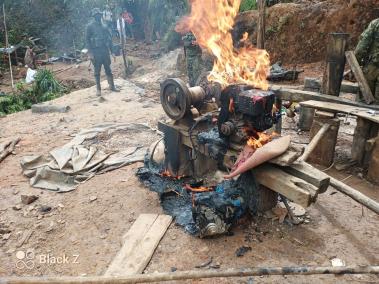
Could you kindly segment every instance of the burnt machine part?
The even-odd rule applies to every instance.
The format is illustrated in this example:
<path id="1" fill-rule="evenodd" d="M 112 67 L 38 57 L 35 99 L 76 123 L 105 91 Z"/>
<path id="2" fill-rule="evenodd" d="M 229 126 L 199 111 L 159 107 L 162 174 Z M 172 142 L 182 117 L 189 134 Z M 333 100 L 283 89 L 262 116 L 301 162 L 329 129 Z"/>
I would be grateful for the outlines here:
<path id="1" fill-rule="evenodd" d="M 218 126 L 221 137 L 225 138 L 234 134 L 237 130 L 241 118 L 245 122 L 245 126 L 248 125 L 258 131 L 263 131 L 272 127 L 278 120 L 280 116 L 280 112 L 273 114 L 273 106 L 275 102 L 275 94 L 271 91 L 265 91 L 244 85 L 237 85 L 226 88 L 221 94 L 221 109 L 218 122 Z M 234 108 L 232 113 L 230 108 Z"/>
<path id="2" fill-rule="evenodd" d="M 250 171 L 241 175 L 239 179 L 235 181 L 233 180 L 225 181 L 217 185 L 215 192 L 208 192 L 195 195 L 192 211 L 193 219 L 199 231 L 199 236 L 203 238 L 227 233 L 236 222 L 238 220 L 248 211 L 252 214 L 256 214 L 258 206 L 257 204 L 260 193 L 260 191 L 254 176 Z"/>
<path id="3" fill-rule="evenodd" d="M 200 108 L 201 105 L 208 101 L 211 101 L 213 98 L 217 101 L 220 94 L 221 87 L 216 83 L 209 83 L 206 88 L 198 86 L 190 88 L 180 79 L 176 78 L 171 78 L 164 81 L 161 85 L 161 91 L 160 98 L 162 106 L 167 115 L 172 119 L 176 121 L 183 119 L 186 115 L 191 113 L 191 107 Z"/>

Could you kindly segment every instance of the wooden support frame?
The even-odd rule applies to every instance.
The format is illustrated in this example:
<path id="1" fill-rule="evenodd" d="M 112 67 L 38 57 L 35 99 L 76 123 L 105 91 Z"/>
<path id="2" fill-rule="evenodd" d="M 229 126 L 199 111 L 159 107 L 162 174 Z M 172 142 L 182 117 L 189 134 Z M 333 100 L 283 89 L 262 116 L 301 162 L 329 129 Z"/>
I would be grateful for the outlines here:
<path id="1" fill-rule="evenodd" d="M 361 68 L 355 55 L 353 51 L 347 51 L 346 53 L 346 57 L 348 62 L 355 77 L 358 82 L 360 88 L 362 92 L 362 94 L 367 104 L 372 104 L 375 100 L 375 99 L 369 86 Z"/>

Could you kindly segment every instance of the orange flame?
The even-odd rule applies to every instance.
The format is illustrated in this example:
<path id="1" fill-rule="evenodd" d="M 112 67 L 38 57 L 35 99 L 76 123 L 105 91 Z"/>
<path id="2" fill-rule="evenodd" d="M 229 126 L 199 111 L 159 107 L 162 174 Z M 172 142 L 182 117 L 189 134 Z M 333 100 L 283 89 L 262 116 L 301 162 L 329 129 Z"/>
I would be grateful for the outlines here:
<path id="1" fill-rule="evenodd" d="M 192 31 L 196 38 L 199 45 L 213 54 L 216 57 L 213 69 L 207 79 L 219 83 L 224 87 L 230 84 L 235 84 L 239 83 L 251 85 L 264 90 L 268 89 L 267 75 L 269 74 L 269 70 L 270 62 L 268 53 L 265 50 L 257 49 L 247 42 L 248 34 L 244 34 L 240 42 L 242 46 L 238 49 L 234 48 L 231 32 L 234 24 L 234 20 L 238 13 L 241 0 L 190 0 L 191 6 L 191 14 L 183 18 L 176 27 L 176 31 L 182 33 Z"/>
<path id="2" fill-rule="evenodd" d="M 275 133 L 270 134 L 263 132 L 257 132 L 256 134 L 257 138 L 255 137 L 250 137 L 247 142 L 247 145 L 255 150 L 262 147 L 266 144 L 272 141 L 274 137 L 278 135 L 278 134 L 274 132 Z"/>

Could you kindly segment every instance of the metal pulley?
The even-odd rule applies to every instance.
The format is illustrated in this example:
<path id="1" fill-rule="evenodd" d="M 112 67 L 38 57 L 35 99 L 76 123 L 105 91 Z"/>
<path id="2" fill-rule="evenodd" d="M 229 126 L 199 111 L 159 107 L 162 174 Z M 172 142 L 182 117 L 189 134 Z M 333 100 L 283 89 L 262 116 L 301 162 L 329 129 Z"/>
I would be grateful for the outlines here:
<path id="1" fill-rule="evenodd" d="M 172 78 L 164 81 L 161 85 L 161 91 L 160 98 L 162 106 L 164 110 L 169 117 L 174 120 L 180 120 L 187 114 L 191 112 L 191 106 L 201 103 L 205 97 L 205 93 L 204 89 L 200 87 L 196 87 L 188 88 L 184 82 L 180 79 L 176 78 Z"/>

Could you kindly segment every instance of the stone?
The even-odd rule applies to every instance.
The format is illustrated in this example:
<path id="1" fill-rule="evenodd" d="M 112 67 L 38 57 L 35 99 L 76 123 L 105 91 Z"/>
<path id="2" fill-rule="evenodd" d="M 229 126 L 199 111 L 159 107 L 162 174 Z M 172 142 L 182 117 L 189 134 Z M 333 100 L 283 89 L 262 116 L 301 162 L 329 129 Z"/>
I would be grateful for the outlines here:
<path id="1" fill-rule="evenodd" d="M 43 213 L 47 213 L 51 211 L 52 209 L 52 207 L 45 205 L 41 205 L 39 209 L 39 211 Z"/>
<path id="2" fill-rule="evenodd" d="M 89 198 L 90 202 L 92 202 L 96 200 L 97 200 L 97 196 L 90 196 Z"/>
<path id="3" fill-rule="evenodd" d="M 15 211 L 17 211 L 21 210 L 21 206 L 20 205 L 16 205 L 12 207 Z"/>
<path id="4" fill-rule="evenodd" d="M 26 205 L 28 205 L 32 203 L 38 199 L 39 197 L 35 195 L 21 195 L 21 202 Z"/>

